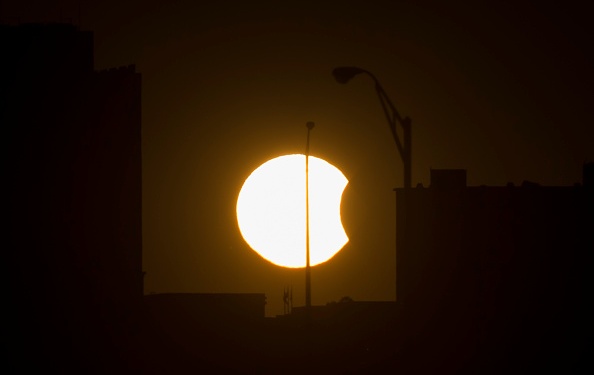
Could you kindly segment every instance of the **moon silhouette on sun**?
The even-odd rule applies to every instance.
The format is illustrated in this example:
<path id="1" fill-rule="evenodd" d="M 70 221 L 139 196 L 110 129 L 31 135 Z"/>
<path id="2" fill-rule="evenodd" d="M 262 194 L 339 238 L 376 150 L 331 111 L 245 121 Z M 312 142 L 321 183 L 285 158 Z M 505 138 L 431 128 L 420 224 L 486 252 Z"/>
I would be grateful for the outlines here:
<path id="1" fill-rule="evenodd" d="M 244 239 L 251 248 L 264 258 L 274 264 L 285 267 L 296 268 L 306 267 L 306 232 L 305 155 L 294 154 L 281 156 L 267 161 L 253 171 L 245 181 L 238 196 L 236 209 L 239 228 Z M 322 159 L 309 156 L 309 208 L 310 230 L 310 264 L 314 266 L 326 262 L 342 249 L 349 240 L 342 224 L 340 213 L 342 195 L 348 181 L 339 169 Z"/>

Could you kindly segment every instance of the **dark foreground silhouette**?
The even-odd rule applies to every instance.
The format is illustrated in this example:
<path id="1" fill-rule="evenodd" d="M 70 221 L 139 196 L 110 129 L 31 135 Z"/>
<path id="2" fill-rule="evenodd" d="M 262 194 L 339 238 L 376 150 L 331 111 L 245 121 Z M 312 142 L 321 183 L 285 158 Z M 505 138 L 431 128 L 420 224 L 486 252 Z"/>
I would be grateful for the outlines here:
<path id="1" fill-rule="evenodd" d="M 515 187 L 466 187 L 464 171 L 433 171 L 431 187 L 398 191 L 398 302 L 349 302 L 312 307 L 310 315 L 297 306 L 289 316 L 264 318 L 265 298 L 262 294 L 172 294 L 143 296 L 141 198 L 140 101 L 141 79 L 133 66 L 97 72 L 93 67 L 92 34 L 67 25 L 0 26 L 3 54 L 0 63 L 0 110 L 5 156 L 4 180 L 8 204 L 6 243 L 9 295 L 4 304 L 6 373 L 140 374 L 215 373 L 466 373 L 473 374 L 528 373 L 587 373 L 591 337 L 589 295 L 593 219 L 592 162 L 584 166 L 584 182 L 572 187 L 543 187 L 530 183 Z"/>

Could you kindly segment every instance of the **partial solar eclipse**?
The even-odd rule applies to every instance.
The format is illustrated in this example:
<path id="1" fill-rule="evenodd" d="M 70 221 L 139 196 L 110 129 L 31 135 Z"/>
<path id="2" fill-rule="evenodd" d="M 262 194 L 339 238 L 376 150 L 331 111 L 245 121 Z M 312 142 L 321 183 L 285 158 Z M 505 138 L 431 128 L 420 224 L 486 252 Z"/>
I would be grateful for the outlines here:
<path id="1" fill-rule="evenodd" d="M 236 209 L 239 228 L 244 239 L 251 248 L 268 261 L 280 266 L 294 268 L 306 267 L 306 238 L 305 155 L 300 154 L 278 156 L 266 162 L 253 171 L 244 183 L 238 197 Z M 314 266 L 327 261 L 340 251 L 349 240 L 343 227 L 340 214 L 341 198 L 348 181 L 341 171 L 321 158 L 309 156 L 309 207 L 310 229 L 310 264 Z"/>

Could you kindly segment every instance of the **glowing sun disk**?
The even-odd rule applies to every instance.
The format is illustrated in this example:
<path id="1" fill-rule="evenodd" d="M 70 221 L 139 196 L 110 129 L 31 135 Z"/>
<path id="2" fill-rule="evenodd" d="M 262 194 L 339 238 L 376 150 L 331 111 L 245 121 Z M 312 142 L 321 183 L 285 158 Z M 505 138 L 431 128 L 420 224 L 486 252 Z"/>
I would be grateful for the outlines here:
<path id="1" fill-rule="evenodd" d="M 252 172 L 243 185 L 238 198 L 236 207 L 238 224 L 242 236 L 252 249 L 269 261 L 280 266 L 296 268 L 305 266 L 305 207 L 305 156 L 300 154 L 282 156 L 269 160 Z M 340 211 L 341 198 L 348 181 L 341 171 L 322 159 L 310 156 L 309 161 L 310 256 L 310 262 L 312 266 L 322 263 L 330 259 L 349 241 L 341 222 Z"/>

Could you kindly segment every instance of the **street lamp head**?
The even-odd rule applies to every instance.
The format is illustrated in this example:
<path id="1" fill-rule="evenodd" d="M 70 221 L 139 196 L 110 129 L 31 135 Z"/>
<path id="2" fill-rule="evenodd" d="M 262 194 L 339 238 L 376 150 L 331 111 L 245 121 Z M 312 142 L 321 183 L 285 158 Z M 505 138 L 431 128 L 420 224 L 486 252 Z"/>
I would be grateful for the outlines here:
<path id="1" fill-rule="evenodd" d="M 313 129 L 315 125 L 314 122 L 310 121 L 306 123 L 306 125 L 308 129 L 309 130 Z"/>
<path id="2" fill-rule="evenodd" d="M 338 67 L 334 69 L 333 69 L 332 73 L 338 83 L 346 84 L 344 83 L 346 83 L 356 75 L 365 72 L 363 69 L 355 67 Z"/>

